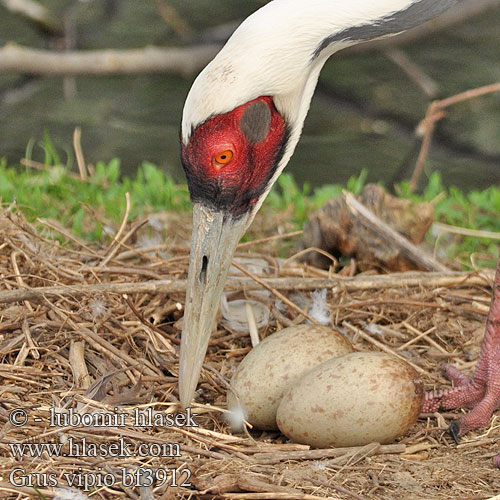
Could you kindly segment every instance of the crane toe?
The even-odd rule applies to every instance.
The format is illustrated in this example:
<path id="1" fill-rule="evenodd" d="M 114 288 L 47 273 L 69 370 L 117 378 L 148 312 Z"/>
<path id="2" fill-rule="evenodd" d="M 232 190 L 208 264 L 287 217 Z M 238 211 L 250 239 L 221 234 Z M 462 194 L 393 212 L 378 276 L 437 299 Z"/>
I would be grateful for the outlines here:
<path id="1" fill-rule="evenodd" d="M 474 375 L 470 378 L 451 365 L 444 365 L 444 374 L 451 380 L 455 387 L 448 389 L 431 391 L 426 394 L 422 410 L 425 413 L 431 413 L 440 409 L 472 408 L 470 412 L 451 423 L 449 432 L 457 444 L 460 437 L 471 430 L 487 426 L 494 411 L 500 407 L 500 255 L 493 285 L 493 298 L 487 322 L 485 335 Z M 500 453 L 493 460 L 495 466 L 500 467 Z"/>

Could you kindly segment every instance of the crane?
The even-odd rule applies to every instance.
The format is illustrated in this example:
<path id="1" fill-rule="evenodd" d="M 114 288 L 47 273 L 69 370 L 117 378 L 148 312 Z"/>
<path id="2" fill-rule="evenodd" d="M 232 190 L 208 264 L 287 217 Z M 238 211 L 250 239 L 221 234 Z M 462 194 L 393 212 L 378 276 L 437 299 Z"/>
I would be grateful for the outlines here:
<path id="1" fill-rule="evenodd" d="M 273 0 L 244 20 L 218 54 L 196 78 L 186 99 L 181 126 L 181 157 L 193 205 L 193 228 L 184 319 L 180 351 L 179 390 L 181 404 L 186 408 L 192 401 L 218 308 L 224 284 L 236 246 L 256 214 L 272 186 L 290 159 L 300 136 L 321 69 L 331 54 L 354 44 L 399 33 L 435 17 L 454 4 L 456 0 Z M 451 432 L 455 437 L 488 421 L 500 395 L 500 266 L 495 281 L 495 293 L 477 373 L 471 381 L 451 366 L 447 368 L 448 375 L 461 387 L 447 391 L 436 391 L 428 396 L 424 407 L 429 410 L 441 406 L 453 407 L 471 403 L 478 404 L 470 413 L 451 424 Z"/>

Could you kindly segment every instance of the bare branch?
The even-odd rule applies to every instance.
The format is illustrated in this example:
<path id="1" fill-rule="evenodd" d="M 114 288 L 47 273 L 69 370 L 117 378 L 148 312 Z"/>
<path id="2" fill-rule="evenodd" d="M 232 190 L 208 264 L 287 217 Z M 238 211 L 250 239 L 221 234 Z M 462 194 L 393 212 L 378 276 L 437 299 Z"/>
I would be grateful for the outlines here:
<path id="1" fill-rule="evenodd" d="M 51 33 L 62 33 L 62 26 L 57 23 L 50 13 L 45 7 L 34 0 L 0 0 L 0 4 L 4 6 L 7 9 L 16 14 L 21 15 L 42 28 L 42 29 Z"/>
<path id="2" fill-rule="evenodd" d="M 186 20 L 182 18 L 175 8 L 175 7 L 163 0 L 154 0 L 155 7 L 158 13 L 166 25 L 170 27 L 180 39 L 185 39 L 193 34 L 193 30 Z"/>
<path id="3" fill-rule="evenodd" d="M 384 53 L 391 61 L 402 69 L 415 84 L 419 86 L 426 95 L 434 99 L 439 93 L 439 86 L 429 75 L 425 73 L 423 69 L 409 59 L 409 57 L 401 50 L 397 48 L 386 49 Z"/>
<path id="4" fill-rule="evenodd" d="M 419 124 L 417 128 L 417 134 L 423 137 L 420 150 L 409 185 L 411 191 L 414 192 L 418 185 L 419 180 L 423 170 L 423 167 L 427 158 L 436 124 L 440 120 L 445 116 L 445 109 L 453 105 L 478 97 L 496 92 L 500 92 L 500 82 L 477 88 L 468 90 L 444 99 L 433 101 L 428 107 L 425 118 Z"/>
<path id="5" fill-rule="evenodd" d="M 170 72 L 188 76 L 200 70 L 214 57 L 221 47 L 223 43 L 214 43 L 181 48 L 144 47 L 140 49 L 116 50 L 74 51 L 62 53 L 24 47 L 10 43 L 0 49 L 0 72 L 26 73 L 44 75 L 110 74 L 161 72 Z M 487 10 L 500 6 L 500 0 L 464 0 L 455 8 L 445 13 L 435 20 L 420 27 L 393 38 L 364 43 L 341 52 L 347 55 L 352 52 L 365 52 L 375 50 L 381 50 L 411 42 L 458 24 Z M 0 0 L 4 4 L 18 0 Z"/>
<path id="6" fill-rule="evenodd" d="M 0 73 L 6 73 L 10 72 L 46 75 L 106 74 L 117 74 L 159 72 L 170 72 L 188 76 L 196 72 L 213 58 L 220 48 L 218 45 L 209 45 L 180 48 L 169 48 L 147 47 L 140 49 L 116 50 L 74 51 L 59 53 L 46 50 L 28 48 L 13 43 L 9 43 L 0 49 Z"/>
<path id="7" fill-rule="evenodd" d="M 495 269 L 483 269 L 480 273 L 456 272 L 414 272 L 369 276 L 361 275 L 350 278 L 336 276 L 332 278 L 262 278 L 263 282 L 270 287 L 280 290 L 310 290 L 326 288 L 334 292 L 363 290 L 412 287 L 426 287 L 431 288 L 460 286 L 464 285 L 471 286 L 487 286 L 493 283 Z M 4 291 L 0 291 L 0 304 L 11 303 L 26 300 L 34 302 L 41 302 L 45 298 L 70 296 L 79 297 L 90 295 L 94 296 L 107 293 L 114 294 L 137 294 L 186 293 L 186 280 L 169 280 L 153 280 L 145 282 L 123 283 L 109 283 L 85 285 L 61 285 L 48 287 L 26 288 Z M 249 278 L 229 278 L 225 287 L 226 292 L 258 290 L 263 286 Z"/>

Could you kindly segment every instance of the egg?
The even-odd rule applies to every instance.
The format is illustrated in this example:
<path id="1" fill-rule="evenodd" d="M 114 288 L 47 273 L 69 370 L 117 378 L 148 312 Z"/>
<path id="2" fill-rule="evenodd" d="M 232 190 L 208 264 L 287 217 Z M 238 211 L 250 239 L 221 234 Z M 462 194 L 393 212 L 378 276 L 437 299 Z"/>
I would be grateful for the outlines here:
<path id="1" fill-rule="evenodd" d="M 248 422 L 262 430 L 277 430 L 276 413 L 280 400 L 289 387 L 298 383 L 302 376 L 316 366 L 327 360 L 353 351 L 352 345 L 345 337 L 332 328 L 307 324 L 286 328 L 269 336 L 252 349 L 239 365 L 231 380 L 232 391 L 228 391 L 228 408 L 237 415 L 242 413 Z"/>
<path id="2" fill-rule="evenodd" d="M 310 371 L 295 385 L 289 389 L 283 397 L 277 411 L 277 424 L 282 433 L 296 443 L 305 444 L 320 448 L 333 447 L 360 446 L 373 442 L 390 443 L 397 437 L 405 433 L 417 420 L 424 398 L 423 384 L 416 372 L 408 363 L 394 356 L 377 352 L 354 352 L 325 362 Z"/>

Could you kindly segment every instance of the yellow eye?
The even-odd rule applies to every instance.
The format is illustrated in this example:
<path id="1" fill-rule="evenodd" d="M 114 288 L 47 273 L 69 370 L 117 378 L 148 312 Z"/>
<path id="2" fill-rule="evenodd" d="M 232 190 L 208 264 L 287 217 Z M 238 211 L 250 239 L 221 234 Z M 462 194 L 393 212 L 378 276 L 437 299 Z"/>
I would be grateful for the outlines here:
<path id="1" fill-rule="evenodd" d="M 221 167 L 226 165 L 232 161 L 234 154 L 232 150 L 228 149 L 217 154 L 214 158 L 214 162 L 216 167 Z"/>

